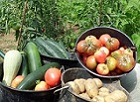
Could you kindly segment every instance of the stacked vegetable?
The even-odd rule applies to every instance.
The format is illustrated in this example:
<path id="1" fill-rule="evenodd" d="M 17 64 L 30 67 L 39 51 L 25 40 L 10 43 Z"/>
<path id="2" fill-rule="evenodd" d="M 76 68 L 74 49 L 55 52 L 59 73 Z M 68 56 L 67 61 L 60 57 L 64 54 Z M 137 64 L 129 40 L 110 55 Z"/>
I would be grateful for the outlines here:
<path id="1" fill-rule="evenodd" d="M 98 78 L 90 78 L 86 79 L 80 78 L 78 79 L 76 79 L 72 81 L 67 82 L 66 85 L 69 85 L 72 92 L 79 96 L 80 97 L 85 99 L 89 101 L 98 102 L 127 102 L 128 98 L 126 94 L 123 90 L 117 89 L 117 88 L 113 90 L 114 89 L 110 89 L 114 87 L 113 86 L 110 88 L 105 86 L 102 81 Z"/>
<path id="2" fill-rule="evenodd" d="M 69 59 L 72 57 L 70 57 L 68 52 L 66 50 L 64 46 L 61 42 L 56 42 L 55 40 L 49 39 L 45 39 L 41 37 L 38 37 L 32 41 L 37 45 L 37 46 L 39 50 L 40 54 L 50 57 L 64 59 Z"/>
<path id="3" fill-rule="evenodd" d="M 42 64 L 42 61 L 40 55 L 39 49 L 35 43 L 31 41 L 29 42 L 28 42 L 25 48 L 21 52 L 17 50 L 10 50 L 6 53 L 4 57 L 3 71 L 3 77 L 2 81 L 5 85 L 10 86 L 14 88 L 25 90 L 47 90 L 53 87 L 55 87 L 59 85 L 60 84 L 61 72 L 60 67 L 61 67 L 59 63 L 55 62 L 49 62 L 46 64 Z"/>

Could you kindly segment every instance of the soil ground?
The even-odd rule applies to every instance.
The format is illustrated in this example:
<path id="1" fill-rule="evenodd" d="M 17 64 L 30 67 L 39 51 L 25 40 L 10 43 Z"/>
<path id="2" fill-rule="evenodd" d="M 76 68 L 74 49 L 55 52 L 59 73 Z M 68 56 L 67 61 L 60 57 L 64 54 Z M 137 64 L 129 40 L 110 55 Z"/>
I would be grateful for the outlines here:
<path id="1" fill-rule="evenodd" d="M 9 33 L 11 34 L 0 34 L 0 49 L 4 52 L 6 53 L 7 51 L 12 49 L 16 49 L 17 45 L 17 41 L 16 41 L 14 33 Z"/>
<path id="2" fill-rule="evenodd" d="M 0 34 L 0 49 L 5 53 L 10 50 L 18 48 L 17 47 L 17 41 L 16 41 L 14 33 L 13 32 L 9 34 Z M 0 56 L 0 62 L 2 60 Z"/>

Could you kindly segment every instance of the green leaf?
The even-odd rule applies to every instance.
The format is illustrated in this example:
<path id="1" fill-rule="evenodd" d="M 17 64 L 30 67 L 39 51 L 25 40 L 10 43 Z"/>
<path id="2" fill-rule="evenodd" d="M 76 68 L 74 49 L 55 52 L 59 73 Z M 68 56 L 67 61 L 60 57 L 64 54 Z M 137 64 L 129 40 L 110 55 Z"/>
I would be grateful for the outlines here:
<path id="1" fill-rule="evenodd" d="M 130 37 L 132 37 L 132 39 L 138 49 L 140 47 L 140 43 L 139 38 L 140 40 L 140 34 L 134 34 Z"/>

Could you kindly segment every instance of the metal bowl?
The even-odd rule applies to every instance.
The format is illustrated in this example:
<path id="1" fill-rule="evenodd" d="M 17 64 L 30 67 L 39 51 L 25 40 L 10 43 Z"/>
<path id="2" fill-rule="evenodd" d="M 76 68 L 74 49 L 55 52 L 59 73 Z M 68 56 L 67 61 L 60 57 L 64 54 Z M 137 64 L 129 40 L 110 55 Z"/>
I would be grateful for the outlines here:
<path id="1" fill-rule="evenodd" d="M 49 89 L 45 91 L 41 91 L 27 90 L 21 90 L 14 88 L 8 86 L 2 83 L 1 81 L 3 77 L 3 66 L 2 64 L 4 63 L 0 63 L 0 93 L 1 91 L 0 96 L 0 102 L 57 102 L 59 97 L 59 93 L 55 93 L 54 95 L 54 92 L 55 90 L 61 87 L 61 85 L 59 85 L 55 87 Z"/>
<path id="2" fill-rule="evenodd" d="M 85 78 L 83 79 L 94 78 L 98 78 L 94 75 L 92 75 L 87 71 L 83 68 L 77 67 L 72 67 L 74 68 L 70 68 L 66 70 L 62 73 L 61 81 L 62 85 L 62 87 L 66 85 L 67 82 L 72 81 L 79 78 Z M 91 100 L 89 100 L 85 99 L 74 93 L 71 89 L 72 88 L 66 88 L 68 89 L 63 89 L 61 92 L 60 96 L 61 98 L 59 102 L 91 102 Z M 117 89 L 121 90 L 126 94 L 128 98 L 127 102 L 131 102 L 131 98 L 129 92 L 122 87 L 120 83 L 120 80 L 114 79 L 116 80 L 111 79 L 113 80 L 108 80 L 103 78 L 99 78 L 102 80 L 103 84 L 103 86 L 108 88 L 111 91 L 113 91 Z"/>
<path id="3" fill-rule="evenodd" d="M 116 28 L 106 27 L 95 27 L 97 28 L 93 28 L 86 31 L 79 36 L 76 42 L 76 46 L 78 43 L 78 42 L 86 38 L 87 36 L 92 35 L 96 36 L 98 38 L 103 34 L 109 34 L 109 35 L 118 39 L 119 39 L 120 43 L 120 46 L 126 46 L 132 48 L 135 61 L 137 61 L 137 53 L 136 48 L 134 44 L 130 38 L 124 33 L 119 30 L 115 29 Z M 101 75 L 96 72 L 89 69 L 85 66 L 81 60 L 81 58 L 79 54 L 76 50 L 76 47 L 75 50 L 75 54 L 77 59 L 81 66 L 87 70 L 89 72 L 94 75 L 99 76 L 97 77 L 108 78 L 119 78 L 125 75 L 130 72 L 129 70 L 129 72 L 118 75 L 110 76 L 105 76 Z M 133 69 L 135 67 L 134 65 Z"/>

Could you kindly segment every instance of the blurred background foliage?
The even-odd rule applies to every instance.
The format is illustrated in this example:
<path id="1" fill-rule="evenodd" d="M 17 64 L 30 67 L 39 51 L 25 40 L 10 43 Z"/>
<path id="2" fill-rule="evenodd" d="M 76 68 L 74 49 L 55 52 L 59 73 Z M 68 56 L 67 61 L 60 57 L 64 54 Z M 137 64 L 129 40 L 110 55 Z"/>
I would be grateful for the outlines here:
<path id="1" fill-rule="evenodd" d="M 128 35 L 133 41 L 135 44 L 137 48 L 138 54 L 138 63 L 140 60 L 140 51 L 139 53 L 140 48 L 140 44 L 139 40 L 140 36 L 140 19 L 139 21 L 140 15 L 140 4 L 139 0 L 84 0 L 21 0 L 0 0 L 0 32 L 3 33 L 7 34 L 10 30 L 11 28 L 15 30 L 15 35 L 17 39 L 17 41 L 21 34 L 21 41 L 19 45 L 21 49 L 25 43 L 31 39 L 40 36 L 51 38 L 58 41 L 58 40 L 63 42 L 66 48 L 70 51 L 74 48 L 77 37 L 84 31 L 93 27 L 102 26 L 108 26 L 116 28 L 122 31 Z"/>

